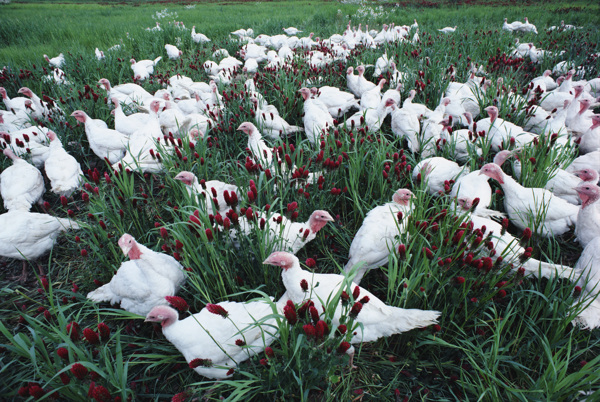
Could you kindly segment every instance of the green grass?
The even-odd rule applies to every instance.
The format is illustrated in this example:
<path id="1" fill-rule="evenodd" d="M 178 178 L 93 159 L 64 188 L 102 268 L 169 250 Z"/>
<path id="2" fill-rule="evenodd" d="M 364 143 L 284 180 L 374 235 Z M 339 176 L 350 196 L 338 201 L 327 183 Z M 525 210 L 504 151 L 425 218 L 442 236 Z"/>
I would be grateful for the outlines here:
<path id="1" fill-rule="evenodd" d="M 84 400 L 92 381 L 122 400 L 166 400 L 183 390 L 197 398 L 239 400 L 404 400 L 582 400 L 579 391 L 600 393 L 600 331 L 582 331 L 570 323 L 580 309 L 574 284 L 567 280 L 524 278 L 504 262 L 488 267 L 489 250 L 468 230 L 451 242 L 463 221 L 447 214 L 449 199 L 429 197 L 410 175 L 421 156 L 409 153 L 391 132 L 387 120 L 376 135 L 343 128 L 331 133 L 322 147 L 312 147 L 302 134 L 270 144 L 312 172 L 323 172 L 323 181 L 306 186 L 302 193 L 276 176 L 245 169 L 247 137 L 234 130 L 244 121 L 253 121 L 241 78 L 218 90 L 227 94 L 221 123 L 193 148 L 180 144 L 181 157 L 165 155 L 166 174 L 116 174 L 90 152 L 83 128 L 71 118 L 46 123 L 60 135 L 66 147 L 81 163 L 91 188 L 98 186 L 98 196 L 88 189 L 90 201 L 86 204 L 78 193 L 65 207 L 50 191 L 45 196 L 54 215 L 65 216 L 72 209 L 85 229 L 62 236 L 50 255 L 39 259 L 48 272 L 49 288 L 43 292 L 41 282 L 20 286 L 6 278 L 20 268 L 20 261 L 6 261 L 0 279 L 0 397 L 15 400 L 18 389 L 34 382 L 46 391 L 55 390 L 62 400 Z M 384 22 L 410 23 L 418 19 L 422 44 L 388 44 L 385 48 L 410 75 L 402 95 L 404 99 L 422 70 L 425 87 L 415 100 L 434 108 L 446 86 L 445 71 L 454 63 L 458 82 L 467 79 L 468 58 L 491 69 L 491 58 L 508 52 L 516 37 L 548 50 L 567 50 L 566 56 L 548 58 L 537 66 L 524 63 L 517 70 L 501 65 L 489 75 L 493 82 L 502 75 L 506 86 L 521 89 L 529 79 L 563 59 L 586 63 L 589 77 L 599 75 L 598 61 L 585 60 L 589 54 L 600 52 L 597 2 L 549 2 L 461 6 L 450 2 L 428 8 L 421 2 L 398 8 L 385 4 L 384 14 L 363 21 L 353 17 L 360 6 L 335 2 L 304 1 L 226 4 L 199 3 L 191 10 L 179 4 L 95 4 L 14 3 L 0 7 L 0 64 L 9 66 L 0 81 L 12 97 L 22 85 L 57 99 L 67 115 L 78 109 L 114 124 L 96 81 L 104 76 L 114 84 L 132 80 L 128 59 L 163 57 L 145 88 L 155 92 L 164 80 L 178 72 L 200 82 L 209 80 L 201 67 L 215 48 L 225 47 L 233 56 L 240 46 L 226 36 L 235 29 L 252 27 L 255 33 L 277 34 L 292 25 L 323 38 L 343 31 L 349 19 L 378 30 Z M 357 346 L 356 370 L 347 370 L 346 361 L 327 349 L 337 347 L 331 339 L 320 344 L 307 340 L 300 326 L 282 326 L 282 339 L 273 344 L 275 358 L 265 367 L 262 354 L 242 365 L 231 380 L 214 383 L 190 370 L 182 356 L 156 329 L 133 314 L 88 301 L 84 295 L 97 287 L 93 280 L 107 282 L 124 258 L 115 241 L 125 232 L 155 250 L 177 251 L 189 271 L 187 283 L 179 293 L 196 313 L 209 302 L 246 300 L 266 295 L 278 298 L 284 293 L 279 269 L 261 264 L 270 250 L 257 233 L 242 241 L 240 251 L 230 245 L 227 231 L 191 200 L 174 174 L 189 169 L 201 179 L 218 179 L 246 187 L 252 179 L 259 195 L 251 202 L 242 191 L 240 206 L 286 214 L 287 204 L 297 201 L 300 222 L 316 209 L 325 209 L 335 217 L 298 255 L 301 262 L 314 258 L 317 272 L 339 273 L 353 238 L 368 210 L 389 201 L 396 188 L 411 188 L 419 201 L 397 243 L 406 245 L 406 256 L 394 251 L 387 266 L 367 273 L 362 285 L 392 306 L 440 310 L 439 326 L 410 332 Z M 260 72 L 255 85 L 291 124 L 302 124 L 302 102 L 297 93 L 304 80 L 322 74 L 325 84 L 345 88 L 345 64 L 335 63 L 323 71 L 313 71 L 297 59 L 294 72 Z M 535 238 L 529 241 L 534 257 L 573 265 L 581 252 L 571 233 L 552 240 Z M 177 13 L 175 19 L 208 35 L 214 41 L 205 47 L 192 43 L 188 33 L 162 21 L 160 34 L 144 31 L 156 21 L 151 17 L 164 8 Z M 70 86 L 58 87 L 39 81 L 47 64 L 41 55 L 54 56 L 64 51 Z M 548 178 L 541 171 L 561 158 L 542 144 L 526 154 L 536 158 L 537 175 L 528 164 L 524 168 L 526 179 L 538 185 Z M 69 335 L 66 328 L 71 321 L 94 331 L 102 321 L 110 327 L 110 336 L 96 345 Z M 520 20 L 526 15 L 538 26 L 539 35 L 511 35 L 500 30 L 503 18 Z M 358 48 L 347 65 L 373 64 L 382 51 Z M 582 31 L 547 34 L 543 28 L 561 21 L 585 27 Z M 182 61 L 168 61 L 163 46 L 181 39 Z M 76 362 L 95 372 L 78 381 L 70 372 Z M 459 25 L 457 35 L 441 36 L 436 28 Z M 197 211 L 202 226 L 189 229 L 188 218 Z M 108 57 L 101 63 L 92 56 L 95 46 L 104 50 Z M 485 151 L 483 159 L 470 161 L 475 169 L 494 158 Z M 492 206 L 502 211 L 503 198 L 496 194 Z M 483 107 L 493 104 L 492 90 L 483 98 Z M 67 360 L 58 357 L 57 348 L 68 348 Z M 109 53 L 106 48 L 122 42 L 122 49 Z M 168 230 L 168 238 L 160 237 L 161 226 Z M 0 157 L 0 169 L 9 165 Z M 342 159 L 338 167 L 327 162 Z"/>

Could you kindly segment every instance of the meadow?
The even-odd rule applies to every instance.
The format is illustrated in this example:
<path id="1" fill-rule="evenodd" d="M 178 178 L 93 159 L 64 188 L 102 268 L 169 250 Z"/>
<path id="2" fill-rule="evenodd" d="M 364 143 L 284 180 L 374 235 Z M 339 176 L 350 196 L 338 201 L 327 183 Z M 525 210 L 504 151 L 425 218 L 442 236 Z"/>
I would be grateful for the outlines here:
<path id="1" fill-rule="evenodd" d="M 453 215 L 450 197 L 430 197 L 410 170 L 421 160 L 392 134 L 388 120 L 376 134 L 341 126 L 313 147 L 302 133 L 269 143 L 285 162 L 322 175 L 318 182 L 297 187 L 282 180 L 282 165 L 267 173 L 248 157 L 247 136 L 235 129 L 243 122 L 255 120 L 243 81 L 253 77 L 257 88 L 290 124 L 302 125 L 303 101 L 297 91 L 309 80 L 346 89 L 346 66 L 373 65 L 384 50 L 396 59 L 408 75 L 401 99 L 418 86 L 416 101 L 434 109 L 448 84 L 450 64 L 456 70 L 456 81 L 466 82 L 471 61 L 484 67 L 493 86 L 483 97 L 482 108 L 495 103 L 503 87 L 520 92 L 532 79 L 564 59 L 586 67 L 585 79 L 599 76 L 600 58 L 590 56 L 600 51 L 600 6 L 594 2 L 402 2 L 359 2 L 316 1 L 208 3 L 18 2 L 0 6 L 0 84 L 14 97 L 22 85 L 55 99 L 67 117 L 43 123 L 60 135 L 65 148 L 82 164 L 86 185 L 67 201 L 48 191 L 44 196 L 49 214 L 76 219 L 84 227 L 61 236 L 49 255 L 39 259 L 47 276 L 36 276 L 36 262 L 29 263 L 29 281 L 22 285 L 8 278 L 21 270 L 21 261 L 0 259 L 0 397 L 9 400 L 170 400 L 262 400 L 519 401 L 594 401 L 600 394 L 600 330 L 583 330 L 571 322 L 586 305 L 580 301 L 576 284 L 569 279 L 524 277 L 516 262 L 493 261 L 486 241 L 468 228 L 466 215 Z M 241 364 L 231 378 L 217 382 L 197 375 L 156 326 L 115 306 L 90 302 L 85 295 L 108 281 L 124 259 L 116 241 L 126 232 L 148 247 L 175 256 L 187 270 L 187 282 L 179 293 L 194 314 L 210 303 L 282 297 L 281 269 L 262 264 L 273 248 L 257 233 L 241 239 L 239 250 L 232 246 L 225 225 L 192 199 L 174 176 L 185 169 L 202 179 L 216 179 L 254 190 L 238 194 L 243 211 L 276 211 L 303 222 L 316 209 L 326 210 L 335 218 L 297 255 L 305 268 L 324 273 L 339 273 L 347 261 L 349 247 L 368 210 L 389 201 L 397 188 L 410 188 L 418 199 L 388 264 L 367 274 L 361 285 L 392 306 L 441 311 L 439 324 L 356 346 L 355 369 L 348 369 L 348 357 L 335 351 L 345 334 L 322 340 L 308 338 L 300 321 L 295 324 L 275 313 L 281 337 L 271 345 L 274 355 L 260 354 Z M 230 85 L 218 84 L 224 105 L 218 124 L 193 146 L 172 137 L 177 153 L 164 155 L 165 173 L 117 172 L 90 151 L 83 126 L 68 116 L 78 108 L 113 127 L 114 120 L 97 80 L 107 78 L 113 85 L 133 80 L 129 60 L 163 57 L 151 77 L 140 84 L 151 93 L 163 87 L 176 73 L 208 83 L 203 64 L 220 47 L 239 57 L 240 43 L 228 33 L 240 28 L 253 28 L 255 34 L 280 34 L 283 27 L 294 26 L 323 38 L 343 32 L 349 21 L 380 31 L 383 23 L 410 24 L 418 20 L 420 43 L 396 42 L 374 49 L 358 46 L 347 60 L 315 69 L 297 57 L 291 69 L 262 69 L 254 75 L 239 74 Z M 582 251 L 572 231 L 555 238 L 527 237 L 511 225 L 507 228 L 536 259 L 574 266 Z M 527 150 L 522 181 L 543 182 L 546 167 L 570 162 L 553 150 L 548 139 Z M 538 64 L 508 57 L 517 39 L 554 52 Z M 42 78 L 51 72 L 42 56 L 63 52 L 69 85 L 57 85 Z M 502 19 L 522 20 L 526 15 L 538 28 L 539 34 L 502 32 Z M 164 44 L 176 44 L 184 53 L 178 61 L 166 58 Z M 195 44 L 189 35 L 192 26 L 213 40 L 207 44 Z M 491 161 L 493 155 L 487 153 L 467 163 L 474 170 Z M 546 31 L 561 21 L 583 27 L 573 31 Z M 502 195 L 497 185 L 491 207 L 503 212 Z M 454 35 L 440 35 L 438 27 L 459 26 Z M 95 47 L 105 50 L 105 60 L 94 58 Z M 448 147 L 438 147 L 438 156 L 452 155 Z M 0 171 L 11 165 L 9 159 L 0 157 Z M 147 31 L 159 21 L 161 32 Z M 323 319 L 331 321 L 331 312 L 323 312 Z"/>

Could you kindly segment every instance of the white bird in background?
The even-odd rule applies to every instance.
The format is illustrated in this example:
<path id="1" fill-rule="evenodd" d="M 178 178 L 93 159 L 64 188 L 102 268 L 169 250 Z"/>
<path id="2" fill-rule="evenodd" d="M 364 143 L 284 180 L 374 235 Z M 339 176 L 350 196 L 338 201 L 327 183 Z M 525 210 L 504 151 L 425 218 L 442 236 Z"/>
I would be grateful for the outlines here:
<path id="1" fill-rule="evenodd" d="M 182 51 L 177 48 L 176 46 L 168 44 L 165 44 L 165 49 L 170 60 L 177 60 L 182 55 Z"/>
<path id="2" fill-rule="evenodd" d="M 369 342 L 384 337 L 408 331 L 415 328 L 422 328 L 436 323 L 441 313 L 437 311 L 398 308 L 384 304 L 380 299 L 365 289 L 348 283 L 352 294 L 357 294 L 361 301 L 356 300 L 359 304 L 361 309 L 356 318 L 356 322 L 362 324 L 356 330 L 356 335 L 351 339 L 351 343 Z M 311 300 L 318 313 L 324 311 L 323 302 L 332 299 L 335 295 L 340 293 L 346 279 L 345 275 L 312 273 L 302 269 L 298 259 L 295 255 L 285 252 L 274 252 L 262 263 L 282 267 L 282 280 L 287 292 L 284 296 L 296 304 Z M 342 311 L 342 303 L 339 299 L 332 322 L 331 337 L 336 332 L 332 329 L 338 327 Z M 353 347 L 346 352 L 351 356 L 351 365 L 354 352 Z M 303 290 L 304 283 L 307 290 Z"/>
<path id="3" fill-rule="evenodd" d="M 51 67 L 60 68 L 64 66 L 65 60 L 63 53 L 60 53 L 58 56 L 51 58 L 45 54 L 43 55 L 44 59 L 48 62 Z"/>
<path id="4" fill-rule="evenodd" d="M 212 41 L 204 34 L 200 33 L 196 33 L 195 28 L 193 25 L 191 33 L 192 40 L 196 43 L 206 43 Z"/>
<path id="5" fill-rule="evenodd" d="M 133 58 L 130 60 L 131 64 L 131 68 L 134 74 L 134 80 L 144 80 L 148 78 L 154 72 L 154 68 L 159 61 L 162 60 L 162 55 L 153 60 L 143 60 L 137 61 Z"/>
<path id="6" fill-rule="evenodd" d="M 100 50 L 96 47 L 95 50 L 95 55 L 97 60 L 104 60 L 105 58 L 104 52 Z"/>
<path id="7" fill-rule="evenodd" d="M 289 27 L 287 28 L 282 28 L 282 29 L 287 35 L 291 36 L 296 35 L 299 33 L 304 32 L 294 27 Z"/>
<path id="8" fill-rule="evenodd" d="M 174 258 L 166 254 L 153 251 L 139 243 L 130 234 L 124 234 L 118 241 L 119 246 L 124 254 L 129 257 L 129 261 L 123 262 L 110 282 L 87 294 L 87 298 L 96 302 L 108 302 L 112 304 L 120 303 L 121 308 L 136 314 L 145 315 L 149 313 L 154 306 L 169 304 L 164 296 L 171 296 L 175 295 L 185 280 L 184 268 Z"/>
<path id="9" fill-rule="evenodd" d="M 183 355 L 186 360 L 197 373 L 205 377 L 213 379 L 224 379 L 233 376 L 233 370 L 241 363 L 253 356 L 260 353 L 275 340 L 277 335 L 275 313 L 283 311 L 281 307 L 271 302 L 261 300 L 243 303 L 237 302 L 221 302 L 217 304 L 209 304 L 198 313 L 181 320 L 176 310 L 166 306 L 156 306 L 147 315 L 145 321 L 161 323 L 163 334 Z"/>
<path id="10" fill-rule="evenodd" d="M 437 30 L 441 32 L 447 34 L 455 32 L 457 28 L 457 26 L 453 26 L 455 27 L 447 27 L 440 29 Z"/>

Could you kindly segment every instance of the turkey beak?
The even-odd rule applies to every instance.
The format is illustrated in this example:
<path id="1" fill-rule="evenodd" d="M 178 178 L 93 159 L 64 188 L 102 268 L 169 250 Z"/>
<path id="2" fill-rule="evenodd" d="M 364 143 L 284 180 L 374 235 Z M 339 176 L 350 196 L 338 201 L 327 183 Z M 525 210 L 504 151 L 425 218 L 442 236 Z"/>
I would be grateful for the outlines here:
<path id="1" fill-rule="evenodd" d="M 326 214 L 324 214 L 324 220 L 329 222 L 333 222 L 336 220 L 328 213 Z"/>

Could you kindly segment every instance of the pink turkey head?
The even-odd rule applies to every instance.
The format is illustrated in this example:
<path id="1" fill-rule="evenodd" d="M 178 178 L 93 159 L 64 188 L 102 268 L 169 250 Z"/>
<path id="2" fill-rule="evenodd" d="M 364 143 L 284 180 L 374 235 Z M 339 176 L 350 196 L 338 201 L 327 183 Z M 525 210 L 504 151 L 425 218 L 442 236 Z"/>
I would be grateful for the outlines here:
<path id="1" fill-rule="evenodd" d="M 192 185 L 196 179 L 195 175 L 191 172 L 187 171 L 181 171 L 181 172 L 177 174 L 174 178 L 176 180 L 182 181 L 184 184 L 188 185 Z"/>
<path id="2" fill-rule="evenodd" d="M 581 208 L 583 209 L 599 200 L 600 198 L 600 187 L 594 184 L 587 182 L 582 182 L 574 189 L 578 194 L 582 202 Z"/>
<path id="3" fill-rule="evenodd" d="M 302 96 L 305 101 L 309 99 L 311 94 L 310 95 L 310 90 L 308 88 L 304 87 L 305 88 L 302 88 L 298 91 L 300 92 Z"/>
<path id="4" fill-rule="evenodd" d="M 119 101 L 116 97 L 112 97 L 111 100 L 115 107 L 116 108 L 118 108 L 120 106 L 120 102 Z"/>
<path id="5" fill-rule="evenodd" d="M 365 71 L 365 67 L 361 65 L 357 67 L 357 71 L 359 76 L 362 77 Z"/>
<path id="6" fill-rule="evenodd" d="M 387 81 L 385 80 L 387 79 L 381 79 L 378 85 L 380 88 L 381 90 Z"/>
<path id="7" fill-rule="evenodd" d="M 132 59 L 131 57 L 130 62 L 132 65 L 136 64 L 136 61 L 133 57 Z"/>
<path id="8" fill-rule="evenodd" d="M 597 183 L 599 179 L 599 175 L 598 171 L 595 170 L 590 168 L 587 168 L 576 171 L 573 174 L 580 178 L 583 182 L 586 182 Z"/>
<path id="9" fill-rule="evenodd" d="M 128 256 L 132 260 L 139 259 L 142 253 L 141 252 L 136 241 L 130 234 L 125 234 L 118 240 L 118 244 L 124 254 Z"/>
<path id="10" fill-rule="evenodd" d="M 353 75 L 354 70 L 353 67 L 348 67 L 347 71 L 347 75 Z"/>
<path id="11" fill-rule="evenodd" d="M 493 179 L 497 180 L 500 184 L 504 184 L 504 174 L 501 169 L 497 164 L 493 163 L 488 163 L 481 168 L 480 171 L 479 175 L 483 174 Z"/>
<path id="12" fill-rule="evenodd" d="M 46 134 L 46 135 L 50 141 L 51 142 L 52 142 L 58 139 L 58 138 L 55 132 L 51 131 L 48 131 Z"/>
<path id="13" fill-rule="evenodd" d="M 86 113 L 80 110 L 76 110 L 70 115 L 73 117 L 77 120 L 81 122 L 81 123 L 85 123 L 88 117 Z"/>
<path id="14" fill-rule="evenodd" d="M 150 110 L 154 113 L 158 113 L 158 112 L 160 108 L 160 101 L 156 100 L 155 100 L 151 102 L 150 106 Z"/>
<path id="15" fill-rule="evenodd" d="M 579 115 L 580 114 L 582 114 L 589 109 L 591 103 L 589 99 L 583 99 L 579 101 L 580 105 Z"/>
<path id="16" fill-rule="evenodd" d="M 487 112 L 491 122 L 493 123 L 496 119 L 498 116 L 498 108 L 494 106 L 490 106 L 484 109 Z"/>
<path id="17" fill-rule="evenodd" d="M 33 96 L 33 92 L 28 88 L 27 87 L 23 87 L 19 89 L 18 92 L 19 93 L 31 98 Z"/>
<path id="18" fill-rule="evenodd" d="M 406 189 L 400 189 L 396 191 L 392 197 L 392 201 L 400 205 L 402 205 L 407 206 L 415 196 L 414 195 L 410 190 Z"/>
<path id="19" fill-rule="evenodd" d="M 309 225 L 312 232 L 316 233 L 329 222 L 333 222 L 334 218 L 326 211 L 322 210 L 315 210 L 311 215 L 309 219 Z"/>
<path id="20" fill-rule="evenodd" d="M 297 263 L 298 261 L 297 257 L 288 252 L 278 251 L 273 253 L 262 263 L 265 264 L 278 266 L 285 270 L 289 269 Z"/>
<path id="21" fill-rule="evenodd" d="M 110 91 L 111 87 L 110 83 L 107 78 L 103 78 L 98 81 L 99 85 L 100 84 L 104 87 L 106 91 Z"/>
<path id="22" fill-rule="evenodd" d="M 0 87 L 0 95 L 1 95 L 3 99 L 7 99 L 8 98 L 7 93 L 4 87 Z"/>
<path id="23" fill-rule="evenodd" d="M 457 201 L 461 208 L 466 211 L 470 210 L 472 207 L 473 203 L 471 199 L 467 197 L 461 197 L 457 199 Z"/>
<path id="24" fill-rule="evenodd" d="M 155 306 L 146 316 L 145 322 L 160 322 L 163 328 L 167 327 L 177 321 L 178 321 L 179 317 L 178 312 L 174 309 L 168 306 Z"/>
<path id="25" fill-rule="evenodd" d="M 248 122 L 243 122 L 237 129 L 238 131 L 242 131 L 248 135 L 250 136 L 251 135 L 256 131 L 256 127 L 252 123 Z"/>

